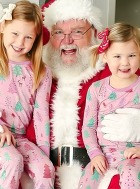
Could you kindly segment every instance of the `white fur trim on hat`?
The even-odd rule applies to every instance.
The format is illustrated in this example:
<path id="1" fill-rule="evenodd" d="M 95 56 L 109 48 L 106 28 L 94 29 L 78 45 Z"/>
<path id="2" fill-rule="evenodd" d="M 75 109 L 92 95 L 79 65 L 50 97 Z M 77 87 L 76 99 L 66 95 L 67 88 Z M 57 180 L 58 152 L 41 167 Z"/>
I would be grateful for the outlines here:
<path id="1" fill-rule="evenodd" d="M 44 8 L 43 14 L 44 16 L 44 22 L 45 28 L 46 26 L 48 30 L 51 31 L 53 25 L 54 25 L 59 21 L 64 21 L 72 19 L 78 19 L 78 20 L 82 19 L 87 20 L 90 24 L 94 25 L 94 26 L 97 30 L 101 30 L 102 29 L 102 25 L 100 21 L 101 13 L 99 9 L 93 5 L 93 0 L 55 0 L 48 8 Z"/>

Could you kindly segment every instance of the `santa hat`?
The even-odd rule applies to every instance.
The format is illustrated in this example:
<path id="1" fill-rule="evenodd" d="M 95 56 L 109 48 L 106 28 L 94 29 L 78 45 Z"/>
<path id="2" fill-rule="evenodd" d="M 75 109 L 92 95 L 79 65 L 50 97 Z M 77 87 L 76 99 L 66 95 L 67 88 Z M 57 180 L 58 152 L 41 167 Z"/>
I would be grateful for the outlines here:
<path id="1" fill-rule="evenodd" d="M 82 19 L 87 20 L 90 24 L 94 25 L 94 26 L 97 30 L 101 30 L 102 29 L 102 25 L 100 21 L 101 13 L 99 9 L 93 5 L 93 0 L 55 0 L 51 0 L 48 5 L 47 2 L 43 7 L 44 25 L 50 32 L 51 30 L 53 25 L 54 25 L 59 21 L 65 21 L 71 19 L 78 19 L 78 20 Z"/>

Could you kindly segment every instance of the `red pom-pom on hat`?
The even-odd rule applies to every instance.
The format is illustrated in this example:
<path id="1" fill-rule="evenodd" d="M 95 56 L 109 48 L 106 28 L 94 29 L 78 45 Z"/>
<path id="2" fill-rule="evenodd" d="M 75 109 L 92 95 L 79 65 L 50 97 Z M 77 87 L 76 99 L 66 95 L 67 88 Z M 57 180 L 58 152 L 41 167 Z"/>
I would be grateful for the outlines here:
<path id="1" fill-rule="evenodd" d="M 46 27 L 44 25 L 43 28 L 43 45 L 47 44 L 50 38 L 50 33 Z M 48 8 L 55 0 L 50 0 L 49 2 L 45 3 L 42 7 L 42 11 L 44 11 L 44 8 Z"/>
<path id="2" fill-rule="evenodd" d="M 50 33 L 47 28 L 43 26 L 43 45 L 46 45 L 48 42 L 50 38 Z"/>

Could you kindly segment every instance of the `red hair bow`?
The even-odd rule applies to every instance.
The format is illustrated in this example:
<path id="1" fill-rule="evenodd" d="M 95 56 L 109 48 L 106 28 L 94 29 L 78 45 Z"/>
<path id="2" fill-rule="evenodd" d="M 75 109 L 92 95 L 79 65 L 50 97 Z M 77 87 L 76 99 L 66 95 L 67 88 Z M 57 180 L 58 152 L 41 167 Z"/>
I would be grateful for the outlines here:
<path id="1" fill-rule="evenodd" d="M 48 0 L 50 1 L 46 1 L 46 2 L 42 7 L 42 9 L 47 8 L 54 2 L 56 1 L 54 0 Z"/>
<path id="2" fill-rule="evenodd" d="M 104 31 L 99 33 L 98 36 L 99 39 L 103 39 L 102 43 L 100 44 L 98 48 L 98 52 L 99 54 L 103 53 L 107 48 L 108 50 L 109 45 L 109 41 L 108 37 L 109 33 L 109 29 L 107 27 Z"/>

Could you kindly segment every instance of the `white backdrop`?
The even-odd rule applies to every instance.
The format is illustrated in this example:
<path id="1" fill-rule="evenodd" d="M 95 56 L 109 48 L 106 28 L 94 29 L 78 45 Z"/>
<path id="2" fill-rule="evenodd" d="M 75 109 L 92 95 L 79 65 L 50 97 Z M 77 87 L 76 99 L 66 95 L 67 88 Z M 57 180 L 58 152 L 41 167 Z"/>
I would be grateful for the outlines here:
<path id="1" fill-rule="evenodd" d="M 101 22 L 102 20 L 103 27 L 107 27 L 115 23 L 115 11 L 116 1 L 118 0 L 95 0 L 93 1 L 96 7 L 100 8 L 102 15 Z"/>

